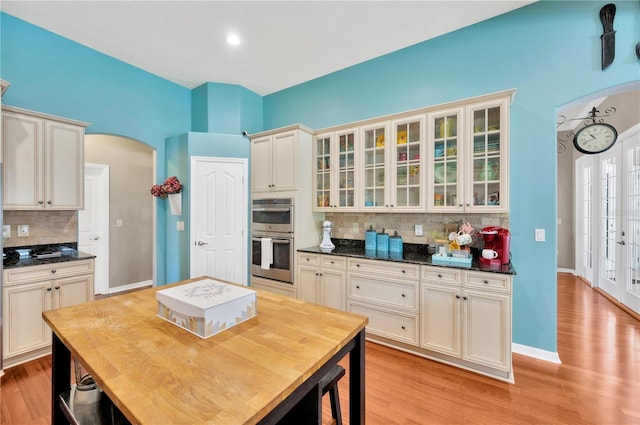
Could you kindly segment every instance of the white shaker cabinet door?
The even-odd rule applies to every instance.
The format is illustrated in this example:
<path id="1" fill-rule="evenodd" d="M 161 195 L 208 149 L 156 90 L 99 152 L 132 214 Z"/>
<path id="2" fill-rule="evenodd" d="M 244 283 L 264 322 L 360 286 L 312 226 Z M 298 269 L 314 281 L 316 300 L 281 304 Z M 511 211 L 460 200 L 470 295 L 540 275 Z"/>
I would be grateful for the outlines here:
<path id="1" fill-rule="evenodd" d="M 4 160 L 3 171 L 3 208 L 8 209 L 42 209 L 44 200 L 44 188 L 42 182 L 43 178 L 42 174 L 44 155 L 42 151 L 44 133 L 43 120 L 35 117 L 7 112 L 2 112 L 2 121 L 3 156 Z"/>
<path id="2" fill-rule="evenodd" d="M 52 121 L 47 121 L 47 143 L 45 143 L 46 176 L 45 180 L 46 208 L 50 209 L 71 210 L 84 208 L 84 128 L 64 123 Z"/>

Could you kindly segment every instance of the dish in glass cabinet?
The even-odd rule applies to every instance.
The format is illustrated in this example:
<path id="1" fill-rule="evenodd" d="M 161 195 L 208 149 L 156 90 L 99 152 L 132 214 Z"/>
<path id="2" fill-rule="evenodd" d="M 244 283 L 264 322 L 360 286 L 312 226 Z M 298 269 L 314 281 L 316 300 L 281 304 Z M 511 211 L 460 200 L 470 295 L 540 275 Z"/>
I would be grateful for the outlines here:
<path id="1" fill-rule="evenodd" d="M 376 147 L 384 147 L 384 134 L 381 134 L 377 137 L 376 142 Z"/>
<path id="2" fill-rule="evenodd" d="M 434 169 L 434 178 L 437 183 L 445 183 L 445 164 L 440 162 L 439 164 L 435 164 Z M 456 163 L 449 163 L 449 166 L 447 166 L 446 183 L 455 183 L 457 175 Z"/>

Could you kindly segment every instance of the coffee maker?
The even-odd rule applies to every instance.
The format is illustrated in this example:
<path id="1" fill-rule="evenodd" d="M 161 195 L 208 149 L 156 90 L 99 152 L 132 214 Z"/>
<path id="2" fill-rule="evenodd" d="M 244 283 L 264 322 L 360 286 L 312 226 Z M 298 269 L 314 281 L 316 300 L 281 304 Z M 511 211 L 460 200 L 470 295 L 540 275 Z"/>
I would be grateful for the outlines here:
<path id="1" fill-rule="evenodd" d="M 484 258 L 481 254 L 479 260 L 480 264 L 486 266 L 498 266 L 505 265 L 510 263 L 510 233 L 508 229 L 495 226 L 490 226 L 482 229 L 479 233 L 483 240 L 484 244 L 483 250 L 484 249 L 492 250 L 497 252 L 497 258 Z"/>

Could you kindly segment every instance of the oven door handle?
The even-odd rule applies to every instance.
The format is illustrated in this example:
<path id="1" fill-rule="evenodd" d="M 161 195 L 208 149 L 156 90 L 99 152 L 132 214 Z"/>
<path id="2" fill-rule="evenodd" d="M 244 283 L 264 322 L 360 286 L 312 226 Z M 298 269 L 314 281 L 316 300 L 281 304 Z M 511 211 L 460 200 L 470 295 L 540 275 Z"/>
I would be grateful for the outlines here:
<path id="1" fill-rule="evenodd" d="M 257 212 L 290 212 L 291 210 L 291 208 L 253 208 L 252 211 Z"/>
<path id="2" fill-rule="evenodd" d="M 290 240 L 286 239 L 272 239 L 272 243 L 279 244 L 290 244 L 291 242 Z M 260 242 L 261 240 L 261 238 L 252 238 L 252 241 Z"/>

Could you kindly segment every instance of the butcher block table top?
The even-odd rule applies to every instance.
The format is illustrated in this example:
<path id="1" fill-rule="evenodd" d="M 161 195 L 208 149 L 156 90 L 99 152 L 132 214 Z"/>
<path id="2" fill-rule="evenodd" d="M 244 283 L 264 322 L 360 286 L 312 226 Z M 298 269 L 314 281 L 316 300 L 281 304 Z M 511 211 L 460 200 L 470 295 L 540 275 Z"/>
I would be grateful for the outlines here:
<path id="1" fill-rule="evenodd" d="M 257 290 L 257 316 L 206 339 L 201 338 L 156 316 L 157 309 L 156 292 L 161 289 L 202 279 L 198 278 L 170 285 L 127 293 L 80 305 L 44 312 L 43 317 L 54 333 L 54 356 L 64 357 L 67 350 L 83 364 L 99 385 L 130 422 L 144 424 L 257 424 L 306 381 L 329 363 L 350 343 L 362 335 L 368 320 L 364 317 L 264 291 Z M 54 381 L 59 381 L 66 371 L 53 372 Z M 54 382 L 54 391 L 61 386 Z"/>

